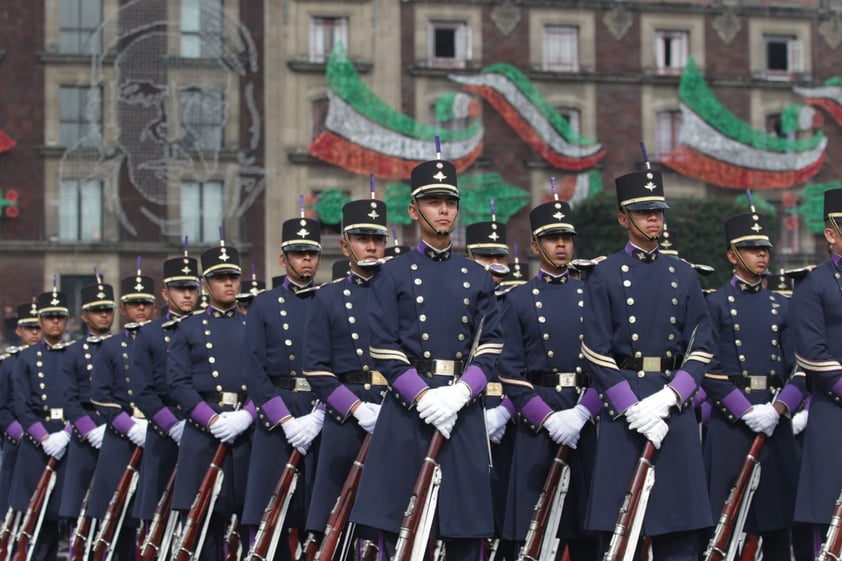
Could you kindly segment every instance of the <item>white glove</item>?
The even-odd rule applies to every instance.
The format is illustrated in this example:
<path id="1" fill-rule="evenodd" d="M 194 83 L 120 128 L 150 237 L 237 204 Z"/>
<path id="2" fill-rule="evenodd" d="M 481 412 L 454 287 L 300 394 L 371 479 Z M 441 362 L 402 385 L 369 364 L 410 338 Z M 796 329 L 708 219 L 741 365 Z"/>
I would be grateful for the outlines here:
<path id="1" fill-rule="evenodd" d="M 794 414 L 791 421 L 792 426 L 793 434 L 796 435 L 803 431 L 807 424 L 808 420 L 809 411 L 807 409 L 803 409 Z"/>
<path id="2" fill-rule="evenodd" d="M 127 433 L 127 436 L 134 445 L 139 447 L 143 447 L 145 443 L 147 426 L 148 426 L 148 420 L 133 418 L 134 423 Z"/>
<path id="3" fill-rule="evenodd" d="M 174 424 L 168 431 L 168 434 L 179 446 L 181 441 L 184 429 L 185 424 L 185 420 L 181 420 Z"/>
<path id="4" fill-rule="evenodd" d="M 742 419 L 752 431 L 757 433 L 762 432 L 771 437 L 779 420 L 779 415 L 771 403 L 762 403 L 754 406 L 742 416 Z"/>
<path id="5" fill-rule="evenodd" d="M 564 445 L 574 449 L 576 448 L 581 429 L 590 417 L 589 411 L 582 404 L 575 407 L 553 413 L 545 420 L 543 425 L 551 439 L 557 444 Z"/>
<path id="6" fill-rule="evenodd" d="M 281 426 L 290 445 L 297 449 L 302 454 L 306 454 L 313 441 L 318 435 L 322 428 L 324 420 L 324 411 L 317 410 L 312 413 L 291 419 L 283 423 Z"/>
<path id="7" fill-rule="evenodd" d="M 227 443 L 231 443 L 235 441 L 237 437 L 249 428 L 253 421 L 251 414 L 243 409 L 238 411 L 226 412 L 221 413 L 216 421 L 209 428 L 211 434 L 222 442 Z"/>
<path id="8" fill-rule="evenodd" d="M 450 417 L 446 418 L 435 425 L 436 429 L 440 432 L 445 439 L 449 439 L 452 433 L 457 417 L 455 414 Z"/>
<path id="9" fill-rule="evenodd" d="M 630 429 L 643 433 L 656 424 L 658 420 L 665 418 L 669 416 L 669 410 L 671 406 L 677 405 L 676 393 L 667 386 L 657 392 L 641 400 L 637 403 L 628 408 L 625 414 Z"/>
<path id="10" fill-rule="evenodd" d="M 656 449 L 660 449 L 661 443 L 669 431 L 669 427 L 665 421 L 659 418 L 658 422 L 651 426 L 646 432 L 642 433 L 647 439 L 653 443 Z"/>
<path id="11" fill-rule="evenodd" d="M 512 416 L 504 406 L 500 405 L 493 408 L 485 410 L 485 420 L 487 432 L 490 441 L 496 444 L 500 443 L 505 433 L 507 423 Z"/>
<path id="12" fill-rule="evenodd" d="M 452 385 L 433 388 L 426 391 L 416 405 L 420 418 L 428 424 L 433 424 L 439 429 L 439 425 L 455 415 L 467 404 L 471 397 L 471 389 L 464 383 L 458 382 Z"/>
<path id="13" fill-rule="evenodd" d="M 70 440 L 70 437 L 64 430 L 48 434 L 47 439 L 42 442 L 42 449 L 46 454 L 59 460 L 61 460 L 65 453 Z"/>
<path id="14" fill-rule="evenodd" d="M 380 410 L 380 404 L 365 402 L 361 402 L 359 406 L 354 410 L 352 414 L 358 422 L 359 426 L 369 434 L 373 433 Z"/>
<path id="15" fill-rule="evenodd" d="M 85 437 L 94 449 L 99 450 L 102 446 L 104 435 L 107 425 L 103 424 L 96 427 L 87 433 Z"/>

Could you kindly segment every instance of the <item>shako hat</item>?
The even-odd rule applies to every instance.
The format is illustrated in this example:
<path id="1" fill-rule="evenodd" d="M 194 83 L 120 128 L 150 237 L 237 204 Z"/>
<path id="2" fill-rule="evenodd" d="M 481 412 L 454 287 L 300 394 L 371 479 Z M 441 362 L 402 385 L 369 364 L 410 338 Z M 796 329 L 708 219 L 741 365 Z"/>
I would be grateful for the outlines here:
<path id="1" fill-rule="evenodd" d="M 440 137 L 435 136 L 436 148 L 436 159 L 418 164 L 411 172 L 411 195 L 413 199 L 442 194 L 451 196 L 457 199 L 460 197 L 458 188 L 456 167 L 452 162 L 441 159 Z"/>
<path id="2" fill-rule="evenodd" d="M 631 172 L 617 177 L 615 183 L 619 208 L 633 211 L 665 209 L 669 208 L 664 195 L 663 178 L 659 171 L 652 170 L 644 144 L 641 143 L 645 165 L 645 169 Z"/>
<path id="3" fill-rule="evenodd" d="M 141 263 L 141 258 L 138 256 L 136 274 L 122 279 L 121 284 L 121 296 L 120 301 L 123 303 L 138 302 L 155 303 L 156 300 L 154 286 L 154 278 L 142 274 Z"/>
<path id="4" fill-rule="evenodd" d="M 304 202 L 303 195 L 299 197 L 300 217 L 287 220 L 282 224 L 282 238 L 281 247 L 282 251 L 321 252 L 320 225 L 318 221 L 304 217 Z"/>
<path id="5" fill-rule="evenodd" d="M 238 251 L 233 247 L 227 247 L 225 244 L 222 229 L 220 226 L 220 245 L 205 250 L 201 255 L 202 273 L 204 277 L 211 277 L 217 275 L 242 275 L 242 270 L 240 264 L 240 259 Z"/>
<path id="6" fill-rule="evenodd" d="M 38 326 L 38 318 L 39 316 L 36 302 L 34 298 L 32 301 L 20 304 L 17 307 L 17 326 L 23 327 L 28 326 Z"/>
<path id="7" fill-rule="evenodd" d="M 98 268 L 95 268 L 95 273 L 96 281 L 81 288 L 81 308 L 83 311 L 100 309 L 113 309 L 116 305 L 114 295 L 114 290 L 112 286 L 103 282 L 100 274 Z"/>
<path id="8" fill-rule="evenodd" d="M 201 284 L 197 259 L 193 258 L 188 255 L 188 240 L 185 236 L 184 251 L 182 256 L 170 258 L 164 261 L 163 266 L 163 281 L 166 286 L 174 286 L 197 287 Z"/>
<path id="9" fill-rule="evenodd" d="M 550 180 L 553 200 L 545 203 L 540 204 L 531 210 L 529 217 L 530 221 L 531 232 L 534 239 L 550 234 L 576 234 L 573 218 L 573 213 L 569 204 L 558 199 L 557 189 L 555 178 L 551 176 Z"/>
<path id="10" fill-rule="evenodd" d="M 466 227 L 466 249 L 469 253 L 481 255 L 508 255 L 509 252 L 507 242 L 506 225 L 496 220 L 496 208 L 495 199 L 491 198 L 489 202 L 491 214 L 491 220 L 487 221 L 482 221 L 471 224 Z"/>
<path id="11" fill-rule="evenodd" d="M 69 316 L 68 298 L 65 293 L 58 291 L 57 286 L 57 279 L 54 274 L 53 281 L 53 286 L 51 291 L 40 293 L 36 299 L 36 306 L 38 310 L 39 316 Z"/>

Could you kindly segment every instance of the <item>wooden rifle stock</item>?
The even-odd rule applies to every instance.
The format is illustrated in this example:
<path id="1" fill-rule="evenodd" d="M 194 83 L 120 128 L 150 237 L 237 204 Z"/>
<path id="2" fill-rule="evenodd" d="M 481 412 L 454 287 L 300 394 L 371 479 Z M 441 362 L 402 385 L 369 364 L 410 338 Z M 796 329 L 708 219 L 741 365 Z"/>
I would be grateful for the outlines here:
<path id="1" fill-rule="evenodd" d="M 241 540 L 239 519 L 235 513 L 231 518 L 226 534 L 226 540 L 227 547 L 224 561 L 238 561 L 240 556 Z"/>
<path id="2" fill-rule="evenodd" d="M 437 459 L 444 439 L 439 431 L 435 430 L 432 437 L 409 501 L 408 506 L 403 517 L 395 550 L 395 554 L 391 561 L 409 561 L 416 541 L 421 518 L 427 505 L 428 496 L 434 481 L 434 476 L 438 469 Z M 429 536 L 419 536 L 426 540 Z"/>
<path id="3" fill-rule="evenodd" d="M 157 504 L 146 536 L 140 549 L 139 558 L 142 561 L 154 561 L 160 550 L 171 509 L 172 499 L 172 495 L 175 481 L 176 471 L 173 470 L 163 493 Z"/>
<path id="4" fill-rule="evenodd" d="M 545 535 L 547 530 L 547 523 L 553 503 L 553 499 L 561 482 L 563 472 L 567 465 L 570 448 L 566 446 L 559 446 L 551 464 L 542 489 L 533 511 L 525 542 L 520 551 L 519 561 L 526 559 L 532 561 L 538 561 L 544 539 L 553 539 L 556 535 Z"/>
<path id="5" fill-rule="evenodd" d="M 714 534 L 709 543 L 704 557 L 705 561 L 723 561 L 727 556 L 733 539 L 739 536 L 743 529 L 737 525 L 740 512 L 744 509 L 744 502 L 750 498 L 750 492 L 751 482 L 755 469 L 759 464 L 759 455 L 767 438 L 765 432 L 756 435 L 746 456 L 736 479 L 723 506 Z"/>
<path id="6" fill-rule="evenodd" d="M 277 482 L 272 496 L 262 516 L 256 535 L 254 543 L 246 558 L 246 561 L 256 561 L 271 560 L 270 554 L 273 547 L 273 538 L 276 532 L 283 532 L 283 523 L 282 514 L 285 516 L 289 502 L 294 492 L 298 474 L 298 467 L 304 455 L 294 448 Z"/>
<path id="7" fill-rule="evenodd" d="M 347 476 L 336 502 L 331 511 L 328 518 L 321 546 L 315 554 L 315 561 L 332 561 L 340 538 L 346 525 L 351 509 L 353 505 L 368 451 L 371 435 L 367 434 Z"/>
<path id="8" fill-rule="evenodd" d="M 91 529 L 93 525 L 93 519 L 86 515 L 87 507 L 91 491 L 90 485 L 83 499 L 80 512 L 77 518 L 72 539 L 70 543 L 68 560 L 73 561 L 85 561 L 87 558 Z"/>
<path id="9" fill-rule="evenodd" d="M 173 561 L 189 561 L 197 556 L 201 552 L 196 551 L 205 520 L 212 513 L 208 512 L 212 506 L 213 495 L 218 480 L 222 479 L 223 473 L 222 464 L 230 448 L 229 444 L 219 443 L 208 469 L 205 474 L 192 504 L 187 515 L 179 543 L 172 557 Z"/>
<path id="10" fill-rule="evenodd" d="M 105 515 L 102 519 L 94 546 L 93 557 L 94 561 L 105 561 L 106 552 L 113 549 L 114 543 L 124 520 L 126 510 L 136 487 L 136 483 L 139 465 L 143 454 L 143 447 L 137 446 L 134 450 L 107 507 Z"/>
<path id="11" fill-rule="evenodd" d="M 839 559 L 842 555 L 842 532 L 840 532 L 840 525 L 842 525 L 842 491 L 837 499 L 831 515 L 830 523 L 825 540 L 815 561 L 834 561 Z"/>
<path id="12" fill-rule="evenodd" d="M 620 508 L 609 548 L 604 557 L 604 561 L 618 561 L 624 559 L 629 548 L 635 549 L 638 536 L 632 530 L 638 518 L 643 516 L 644 512 L 638 512 L 641 505 L 641 499 L 647 500 L 646 494 L 649 490 L 646 489 L 647 479 L 652 468 L 651 460 L 655 450 L 655 446 L 651 441 L 647 440 L 637 463 L 623 502 Z M 630 543 L 633 539 L 634 543 Z"/>
<path id="13" fill-rule="evenodd" d="M 51 455 L 38 481 L 23 518 L 18 538 L 17 549 L 12 561 L 27 561 L 29 547 L 35 545 L 39 528 L 39 520 L 42 516 L 42 512 L 46 507 L 51 493 L 55 485 L 56 471 L 59 461 Z"/>
<path id="14" fill-rule="evenodd" d="M 15 523 L 19 516 L 19 513 L 10 506 L 7 510 L 0 532 L 0 559 L 4 560 L 8 558 L 9 550 L 9 545 L 13 536 Z"/>

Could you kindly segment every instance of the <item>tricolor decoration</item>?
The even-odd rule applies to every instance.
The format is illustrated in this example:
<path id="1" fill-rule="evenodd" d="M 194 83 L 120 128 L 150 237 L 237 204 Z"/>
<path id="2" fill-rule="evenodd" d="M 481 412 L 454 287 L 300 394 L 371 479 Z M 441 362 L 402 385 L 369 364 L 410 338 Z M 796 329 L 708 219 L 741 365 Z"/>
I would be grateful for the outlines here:
<path id="1" fill-rule="evenodd" d="M 683 72 L 679 92 L 681 102 L 682 122 L 679 144 L 662 163 L 682 174 L 724 187 L 756 190 L 789 188 L 803 183 L 818 173 L 826 156 L 827 139 L 818 129 L 808 138 L 792 140 L 754 129 L 722 105 L 706 84 L 694 60 L 690 58 Z M 800 110 L 797 119 L 789 118 L 789 123 L 805 124 L 809 130 L 815 125 L 811 114 L 807 111 L 802 123 Z"/>
<path id="2" fill-rule="evenodd" d="M 835 120 L 838 125 L 842 126 L 842 77 L 834 77 L 825 81 L 822 86 L 814 87 L 794 87 L 793 91 L 805 98 L 806 104 L 817 107 L 822 109 Z"/>
<path id="3" fill-rule="evenodd" d="M 2 131 L 0 131 L 0 153 L 6 152 L 10 150 L 16 146 L 17 142 Z"/>
<path id="4" fill-rule="evenodd" d="M 842 187 L 842 183 L 838 181 L 816 184 L 812 184 L 805 187 L 801 195 L 801 204 L 794 210 L 804 218 L 804 222 L 810 232 L 814 234 L 820 234 L 825 230 L 824 209 L 824 195 L 825 191 Z"/>

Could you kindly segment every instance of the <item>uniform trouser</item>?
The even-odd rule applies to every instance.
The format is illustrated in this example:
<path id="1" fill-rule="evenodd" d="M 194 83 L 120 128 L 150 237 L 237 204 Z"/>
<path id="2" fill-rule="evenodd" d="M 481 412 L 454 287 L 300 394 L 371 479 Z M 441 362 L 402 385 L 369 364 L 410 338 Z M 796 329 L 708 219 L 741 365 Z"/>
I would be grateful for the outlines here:
<path id="1" fill-rule="evenodd" d="M 33 550 L 31 561 L 56 561 L 58 556 L 59 535 L 59 523 L 55 520 L 44 520 L 41 527 L 37 540 L 31 546 Z"/>
<path id="2" fill-rule="evenodd" d="M 692 530 L 659 535 L 651 537 L 652 559 L 659 561 L 698 561 L 702 552 L 702 537 L 698 531 Z M 612 534 L 605 532 L 600 532 L 599 543 L 599 553 L 597 559 L 602 559 L 610 544 Z M 640 544 L 644 540 L 640 539 L 633 560 L 639 561 L 643 558 Z"/>
<path id="3" fill-rule="evenodd" d="M 485 539 L 443 539 L 445 550 L 444 558 L 448 561 L 485 561 Z M 379 550 L 378 561 L 387 561 L 393 558 L 395 554 L 395 547 L 398 535 L 394 533 L 383 531 L 379 531 L 378 544 Z M 428 554 L 423 558 L 427 559 L 431 558 L 431 553 L 428 547 Z"/>

